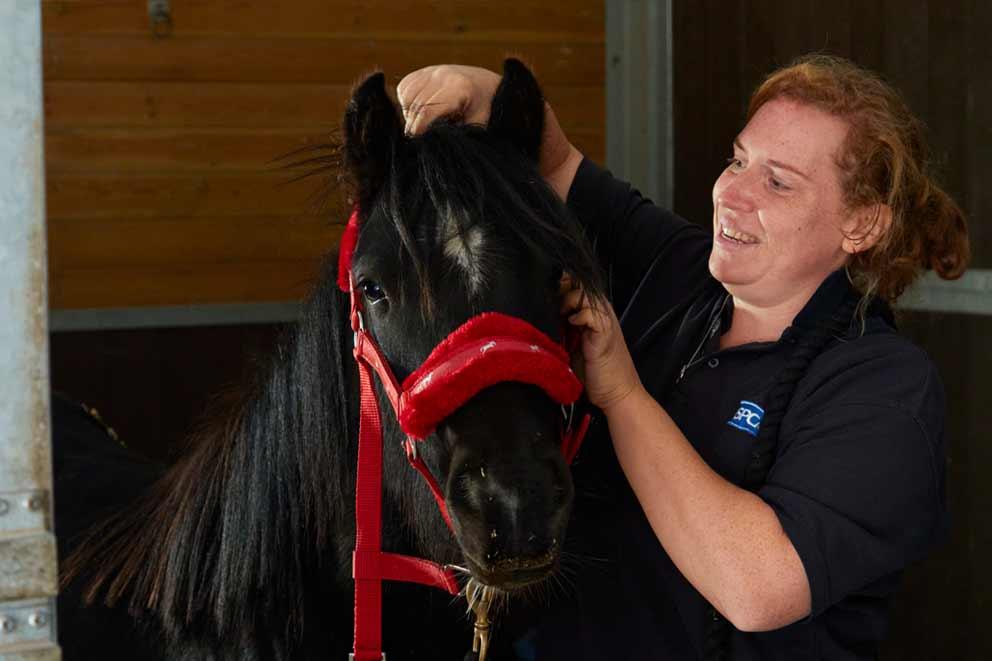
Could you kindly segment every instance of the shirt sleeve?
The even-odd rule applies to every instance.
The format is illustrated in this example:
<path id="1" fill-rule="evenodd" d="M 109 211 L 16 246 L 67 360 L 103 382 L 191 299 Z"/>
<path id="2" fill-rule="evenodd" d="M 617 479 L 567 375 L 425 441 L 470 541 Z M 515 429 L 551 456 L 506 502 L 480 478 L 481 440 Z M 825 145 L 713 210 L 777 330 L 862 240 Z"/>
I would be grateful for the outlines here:
<path id="1" fill-rule="evenodd" d="M 611 300 L 618 311 L 625 310 L 637 289 L 647 282 L 651 282 L 653 307 L 664 310 L 689 290 L 684 283 L 696 284 L 707 277 L 711 237 L 707 230 L 655 205 L 627 183 L 617 179 L 586 158 L 580 165 L 568 194 L 567 203 L 584 228 L 608 277 Z"/>
<path id="2" fill-rule="evenodd" d="M 914 365 L 898 364 L 899 359 L 914 359 L 904 351 L 892 356 L 865 360 L 833 373 L 826 383 L 819 384 L 783 421 L 779 452 L 766 483 L 758 494 L 773 508 L 804 565 L 812 595 L 812 617 L 922 557 L 946 535 L 948 521 L 944 498 L 943 390 L 932 366 L 917 348 Z M 859 398 L 850 393 L 869 393 L 869 397 Z"/>

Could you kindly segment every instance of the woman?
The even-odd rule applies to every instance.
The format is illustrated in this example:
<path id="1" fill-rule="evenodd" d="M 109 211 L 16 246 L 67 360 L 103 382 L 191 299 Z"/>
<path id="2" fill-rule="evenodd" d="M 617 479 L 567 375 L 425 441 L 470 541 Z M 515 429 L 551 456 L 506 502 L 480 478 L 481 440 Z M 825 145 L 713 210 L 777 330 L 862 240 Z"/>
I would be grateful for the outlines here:
<path id="1" fill-rule="evenodd" d="M 924 268 L 950 279 L 960 275 L 969 259 L 967 233 L 960 208 L 929 178 L 922 128 L 895 91 L 874 75 L 842 59 L 812 55 L 772 74 L 755 92 L 726 168 L 713 186 L 713 235 L 655 206 L 587 160 L 570 144 L 548 108 L 541 160 L 546 179 L 582 219 L 608 272 L 612 307 L 569 291 L 562 308 L 582 331 L 587 395 L 604 415 L 615 456 L 631 491 L 614 484 L 607 505 L 577 504 L 594 522 L 600 543 L 584 550 L 606 554 L 610 562 L 578 577 L 575 599 L 542 617 L 533 640 L 537 658 L 875 659 L 901 571 L 945 536 L 943 391 L 935 368 L 923 352 L 896 334 L 889 306 Z M 483 123 L 498 76 L 482 69 L 444 65 L 413 72 L 397 88 L 411 134 L 443 115 Z"/>

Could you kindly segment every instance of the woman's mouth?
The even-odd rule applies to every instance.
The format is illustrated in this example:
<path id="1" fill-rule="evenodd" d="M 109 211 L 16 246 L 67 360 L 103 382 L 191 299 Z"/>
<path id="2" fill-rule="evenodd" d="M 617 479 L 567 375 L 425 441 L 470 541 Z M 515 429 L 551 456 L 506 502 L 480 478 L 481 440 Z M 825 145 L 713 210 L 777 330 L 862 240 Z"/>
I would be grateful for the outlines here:
<path id="1" fill-rule="evenodd" d="M 749 245 L 759 243 L 758 238 L 750 234 L 733 229 L 721 224 L 720 227 L 719 237 L 732 244 L 741 245 Z"/>

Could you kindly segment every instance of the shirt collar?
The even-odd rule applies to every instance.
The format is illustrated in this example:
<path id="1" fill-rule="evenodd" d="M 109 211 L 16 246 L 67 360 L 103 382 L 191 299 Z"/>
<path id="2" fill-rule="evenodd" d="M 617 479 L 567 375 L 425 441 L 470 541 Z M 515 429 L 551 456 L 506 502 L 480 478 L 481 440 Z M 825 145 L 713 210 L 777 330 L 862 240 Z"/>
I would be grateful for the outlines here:
<path id="1" fill-rule="evenodd" d="M 823 281 L 806 304 L 792 322 L 792 326 L 803 328 L 814 328 L 820 325 L 834 313 L 843 301 L 846 296 L 853 288 L 849 281 L 844 268 L 834 271 Z"/>

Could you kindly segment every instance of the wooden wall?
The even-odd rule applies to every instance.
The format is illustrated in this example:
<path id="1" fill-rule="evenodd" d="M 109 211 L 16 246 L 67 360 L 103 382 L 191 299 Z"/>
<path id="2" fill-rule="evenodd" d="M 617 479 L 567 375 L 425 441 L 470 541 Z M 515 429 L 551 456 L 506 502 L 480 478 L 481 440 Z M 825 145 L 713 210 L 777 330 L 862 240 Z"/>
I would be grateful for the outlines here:
<path id="1" fill-rule="evenodd" d="M 320 257 L 337 241 L 345 215 L 339 195 L 323 215 L 313 210 L 313 185 L 285 185 L 290 176 L 271 163 L 272 159 L 298 147 L 327 140 L 337 126 L 352 84 L 374 69 L 383 69 L 392 84 L 417 66 L 452 61 L 498 68 L 506 54 L 517 54 L 534 67 L 562 121 L 584 151 L 602 161 L 605 124 L 604 10 L 602 0 L 499 3 L 452 0 L 397 2 L 385 0 L 172 0 L 172 33 L 159 39 L 152 35 L 145 0 L 43 0 L 47 186 L 51 306 L 57 309 L 293 300 L 305 291 Z"/>
<path id="2" fill-rule="evenodd" d="M 992 26 L 992 3 L 957 0 L 673 0 L 676 212 L 710 227 L 712 184 L 730 155 L 733 137 L 740 131 L 749 94 L 767 73 L 801 54 L 817 50 L 845 56 L 884 75 L 901 90 L 912 108 L 928 124 L 935 161 L 944 183 L 969 214 L 975 267 L 992 269 L 992 199 L 988 182 L 992 180 L 992 60 L 986 45 Z M 992 658 L 992 568 L 987 560 L 992 556 L 992 446 L 987 439 L 992 420 L 992 356 L 987 343 L 992 334 L 992 317 L 928 313 L 903 313 L 901 329 L 928 352 L 939 367 L 948 395 L 948 495 L 954 523 L 952 540 L 907 574 L 904 592 L 895 604 L 892 631 L 883 659 L 947 660 Z"/>

